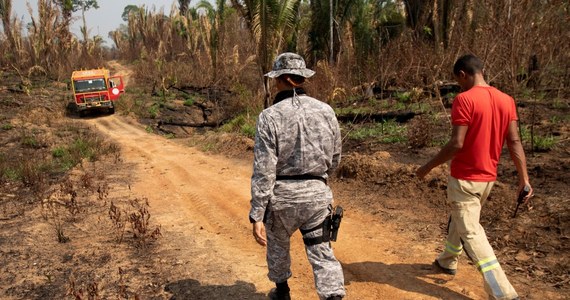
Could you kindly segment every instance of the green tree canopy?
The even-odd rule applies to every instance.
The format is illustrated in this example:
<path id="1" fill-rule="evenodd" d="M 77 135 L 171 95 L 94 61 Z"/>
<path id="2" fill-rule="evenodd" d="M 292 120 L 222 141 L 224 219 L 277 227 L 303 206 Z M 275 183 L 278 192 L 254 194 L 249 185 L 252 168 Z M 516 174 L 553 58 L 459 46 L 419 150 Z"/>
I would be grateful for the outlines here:
<path id="1" fill-rule="evenodd" d="M 129 18 L 129 15 L 133 13 L 137 13 L 141 8 L 135 5 L 127 5 L 124 9 L 124 10 L 121 16 L 123 20 L 123 21 L 127 22 Z"/>

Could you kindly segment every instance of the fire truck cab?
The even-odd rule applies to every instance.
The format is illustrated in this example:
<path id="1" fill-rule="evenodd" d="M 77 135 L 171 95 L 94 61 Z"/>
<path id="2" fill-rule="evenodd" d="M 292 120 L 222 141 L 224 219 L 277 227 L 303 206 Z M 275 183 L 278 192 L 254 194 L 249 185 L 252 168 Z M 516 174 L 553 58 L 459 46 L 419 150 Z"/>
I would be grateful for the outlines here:
<path id="1" fill-rule="evenodd" d="M 100 109 L 107 109 L 109 113 L 113 114 L 115 110 L 115 106 L 114 102 L 119 99 L 120 95 L 124 92 L 124 84 L 121 76 L 115 76 L 111 77 L 108 69 L 93 69 L 89 70 L 73 71 L 71 79 L 73 94 L 77 110 L 80 116 L 84 116 L 85 112 L 89 110 Z"/>

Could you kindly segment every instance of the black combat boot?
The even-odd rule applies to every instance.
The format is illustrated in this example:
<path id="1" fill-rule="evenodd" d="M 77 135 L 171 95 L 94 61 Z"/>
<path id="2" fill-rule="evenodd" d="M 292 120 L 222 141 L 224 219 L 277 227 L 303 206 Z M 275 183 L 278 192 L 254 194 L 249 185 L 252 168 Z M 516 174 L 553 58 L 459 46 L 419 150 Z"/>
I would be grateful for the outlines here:
<path id="1" fill-rule="evenodd" d="M 271 290 L 268 296 L 272 300 L 291 300 L 290 293 L 290 289 L 289 289 L 287 281 L 280 283 L 276 283 L 276 288 Z"/>
<path id="2" fill-rule="evenodd" d="M 333 295 L 335 296 L 331 296 L 326 299 L 327 300 L 341 300 L 342 298 L 341 296 Z"/>

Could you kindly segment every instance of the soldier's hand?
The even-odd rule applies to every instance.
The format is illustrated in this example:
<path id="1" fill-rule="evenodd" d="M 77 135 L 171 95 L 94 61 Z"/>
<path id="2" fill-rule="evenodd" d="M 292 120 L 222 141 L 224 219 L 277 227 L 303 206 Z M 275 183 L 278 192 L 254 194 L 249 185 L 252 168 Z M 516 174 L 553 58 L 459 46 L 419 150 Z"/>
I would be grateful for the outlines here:
<path id="1" fill-rule="evenodd" d="M 265 227 L 263 223 L 264 222 L 256 222 L 254 223 L 253 224 L 253 235 L 257 243 L 263 246 L 267 246 Z"/>

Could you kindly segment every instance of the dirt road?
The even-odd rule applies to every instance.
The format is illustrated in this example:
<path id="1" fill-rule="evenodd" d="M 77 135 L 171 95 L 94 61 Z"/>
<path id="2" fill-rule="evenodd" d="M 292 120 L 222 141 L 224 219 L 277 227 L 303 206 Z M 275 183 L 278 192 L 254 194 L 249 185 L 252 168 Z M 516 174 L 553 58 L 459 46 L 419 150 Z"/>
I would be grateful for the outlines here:
<path id="1" fill-rule="evenodd" d="M 131 191 L 137 196 L 149 198 L 152 217 L 155 223 L 161 224 L 163 236 L 160 241 L 161 245 L 157 259 L 163 264 L 162 275 L 168 278 L 167 289 L 182 299 L 200 292 L 227 298 L 225 294 L 236 293 L 238 299 L 261 298 L 273 287 L 266 277 L 265 249 L 254 242 L 247 217 L 249 208 L 249 181 L 251 174 L 251 164 L 247 161 L 237 161 L 218 156 L 207 155 L 197 150 L 146 132 L 140 124 L 118 116 L 110 116 L 93 119 L 88 121 L 110 139 L 122 147 L 124 161 L 133 166 L 125 175 L 132 177 Z M 480 276 L 473 267 L 467 265 L 464 260 L 459 273 L 451 282 L 446 275 L 432 274 L 428 265 L 435 256 L 438 245 L 413 241 L 410 236 L 387 224 L 381 224 L 371 216 L 348 211 L 342 225 L 339 241 L 333 244 L 335 253 L 343 265 L 349 299 L 377 299 L 384 298 L 407 299 L 486 299 Z M 293 239 L 292 247 L 293 277 L 290 281 L 293 298 L 298 299 L 317 299 L 312 274 L 305 255 L 300 235 L 296 234 Z"/>

